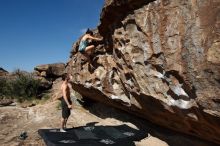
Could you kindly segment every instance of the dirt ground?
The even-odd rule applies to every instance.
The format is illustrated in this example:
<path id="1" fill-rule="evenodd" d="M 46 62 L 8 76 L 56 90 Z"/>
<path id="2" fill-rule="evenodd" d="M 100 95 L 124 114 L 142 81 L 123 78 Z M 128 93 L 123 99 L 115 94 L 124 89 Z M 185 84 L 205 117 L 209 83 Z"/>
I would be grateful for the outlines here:
<path id="1" fill-rule="evenodd" d="M 131 115 L 122 111 L 121 111 L 100 103 L 92 103 L 91 105 L 84 107 L 78 105 L 74 105 L 71 111 L 71 115 L 66 126 L 70 128 L 88 125 L 86 124 L 91 123 L 95 123 L 96 126 L 102 125 L 103 126 L 114 126 L 126 124 L 128 126 L 134 129 L 141 130 L 146 133 L 146 137 L 139 141 L 134 141 L 136 146 L 187 146 L 214 146 L 214 144 L 202 140 L 191 136 L 189 136 L 172 131 L 153 124 L 147 121 Z M 59 101 L 53 101 L 40 105 L 32 106 L 34 107 L 23 108 L 18 105 L 10 106 L 0 107 L 0 146 L 44 146 L 45 144 L 41 137 L 38 134 L 38 129 L 59 128 L 60 124 L 61 111 L 59 108 Z M 20 140 L 19 135 L 23 132 L 27 132 L 28 137 L 24 140 Z"/>

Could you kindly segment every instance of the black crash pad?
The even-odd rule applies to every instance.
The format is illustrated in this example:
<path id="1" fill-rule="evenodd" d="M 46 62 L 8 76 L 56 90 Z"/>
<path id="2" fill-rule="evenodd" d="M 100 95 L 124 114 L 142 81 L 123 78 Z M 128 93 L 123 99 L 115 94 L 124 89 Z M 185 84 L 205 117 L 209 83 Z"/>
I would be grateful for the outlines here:
<path id="1" fill-rule="evenodd" d="M 85 126 L 74 128 L 67 129 L 67 132 L 60 132 L 59 129 L 39 129 L 38 131 L 39 135 L 43 138 L 47 146 L 107 146 L 135 146 L 134 142 L 132 141 L 138 141 L 146 137 L 147 136 L 147 132 L 145 131 L 137 130 L 130 127 L 126 125 L 112 126 L 97 126 L 92 125 L 88 126 Z"/>

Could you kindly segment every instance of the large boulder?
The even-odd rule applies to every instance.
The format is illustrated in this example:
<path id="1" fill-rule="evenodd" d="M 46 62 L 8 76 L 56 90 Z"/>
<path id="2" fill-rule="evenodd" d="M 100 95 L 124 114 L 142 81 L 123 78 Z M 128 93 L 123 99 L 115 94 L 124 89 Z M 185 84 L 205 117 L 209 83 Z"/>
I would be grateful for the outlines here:
<path id="1" fill-rule="evenodd" d="M 53 64 L 49 64 L 39 65 L 34 68 L 34 69 L 40 73 L 40 76 L 47 77 L 58 77 L 62 76 L 63 72 L 64 74 L 65 68 L 65 64 L 63 63 L 55 63 Z"/>
<path id="2" fill-rule="evenodd" d="M 106 2 L 101 14 L 101 22 L 98 27 L 100 35 L 104 36 L 104 42 L 96 47 L 96 51 L 92 59 L 93 63 L 86 62 L 85 56 L 76 51 L 72 54 L 67 67 L 68 71 L 73 75 L 73 88 L 83 96 L 97 100 L 121 109 L 171 129 L 200 137 L 214 142 L 220 144 L 220 57 L 220 38 L 219 33 L 220 25 L 220 2 L 215 0 L 206 0 L 202 1 L 190 0 L 159 0 L 155 1 L 149 0 L 110 0 Z M 77 48 L 77 45 L 72 46 Z"/>
<path id="3" fill-rule="evenodd" d="M 0 99 L 0 107 L 3 106 L 7 106 L 13 103 L 13 99 Z"/>
<path id="4" fill-rule="evenodd" d="M 42 91 L 42 93 L 46 90 L 52 89 L 51 88 L 53 84 L 53 81 L 47 80 L 46 78 L 40 77 L 34 77 L 40 81 L 39 92 L 41 93 Z"/>
<path id="5" fill-rule="evenodd" d="M 36 79 L 37 79 L 41 80 L 40 81 L 40 89 L 39 87 L 40 92 L 45 92 L 43 91 L 48 90 L 52 88 L 53 84 L 54 81 L 62 76 L 65 72 L 65 64 L 63 63 L 56 63 L 52 64 L 49 64 L 39 65 L 34 68 L 35 70 L 34 75 L 35 73 Z"/>

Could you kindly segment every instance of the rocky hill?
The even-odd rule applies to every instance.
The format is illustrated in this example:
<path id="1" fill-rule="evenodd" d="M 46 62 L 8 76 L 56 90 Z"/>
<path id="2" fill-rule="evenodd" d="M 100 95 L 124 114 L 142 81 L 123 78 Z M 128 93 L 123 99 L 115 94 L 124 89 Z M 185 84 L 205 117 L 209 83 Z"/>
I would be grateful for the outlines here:
<path id="1" fill-rule="evenodd" d="M 220 44 L 219 33 L 220 25 L 220 19 L 219 15 L 220 7 L 220 2 L 215 0 L 209 0 L 199 1 L 193 0 L 189 1 L 175 0 L 107 0 L 101 14 L 100 24 L 95 32 L 98 36 L 102 36 L 105 40 L 100 44 L 96 44 L 96 51 L 93 56 L 93 68 L 86 60 L 84 55 L 77 52 L 79 41 L 74 44 L 70 60 L 67 64 L 66 70 L 74 76 L 73 83 L 73 88 L 78 92 L 85 97 L 93 99 L 121 109 L 153 122 L 171 129 L 202 138 L 220 144 L 220 54 L 219 50 Z"/>

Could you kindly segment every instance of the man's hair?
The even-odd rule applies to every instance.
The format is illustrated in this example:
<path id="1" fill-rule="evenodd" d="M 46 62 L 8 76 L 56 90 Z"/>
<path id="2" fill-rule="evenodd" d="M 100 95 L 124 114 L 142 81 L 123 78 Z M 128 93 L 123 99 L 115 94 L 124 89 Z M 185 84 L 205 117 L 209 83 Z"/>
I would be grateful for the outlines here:
<path id="1" fill-rule="evenodd" d="M 93 32 L 88 28 L 86 32 L 86 34 L 94 35 L 93 34 Z"/>
<path id="2" fill-rule="evenodd" d="M 68 77 L 69 79 L 69 75 L 66 73 L 65 72 L 62 76 L 62 80 L 65 81 Z"/>

